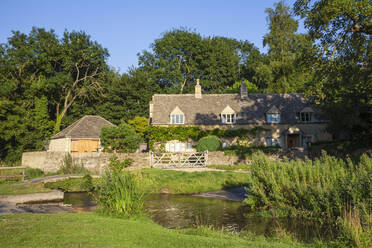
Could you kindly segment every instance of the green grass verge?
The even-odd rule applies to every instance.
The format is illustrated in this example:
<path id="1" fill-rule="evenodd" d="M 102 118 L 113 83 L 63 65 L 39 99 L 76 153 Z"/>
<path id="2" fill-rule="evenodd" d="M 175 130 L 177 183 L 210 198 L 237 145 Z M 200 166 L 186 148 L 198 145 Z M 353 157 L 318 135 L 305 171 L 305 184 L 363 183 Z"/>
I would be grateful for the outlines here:
<path id="1" fill-rule="evenodd" d="M 145 191 L 149 193 L 164 193 L 181 194 L 205 192 L 210 191 L 243 186 L 246 185 L 247 179 L 247 174 L 243 173 L 214 171 L 196 172 L 189 172 L 155 169 L 143 169 L 139 171 L 133 171 L 133 173 L 140 177 L 140 182 Z M 66 179 L 66 180 L 48 183 L 44 186 L 54 189 L 61 189 L 65 191 L 81 191 L 84 183 L 84 179 Z M 93 179 L 93 185 L 97 185 L 99 183 L 99 179 Z"/>
<path id="2" fill-rule="evenodd" d="M 146 191 L 151 193 L 166 192 L 175 194 L 184 193 L 195 193 L 212 191 L 221 189 L 239 187 L 247 184 L 247 177 L 246 173 L 240 173 L 225 171 L 227 172 L 217 171 L 189 172 L 155 169 L 144 169 L 140 171 L 140 175 L 142 178 L 142 184 Z"/>
<path id="3" fill-rule="evenodd" d="M 14 214 L 0 216 L 0 247 L 7 247 L 91 247 L 155 247 L 159 248 L 164 247 L 275 247 L 316 247 L 313 245 L 296 243 L 290 240 L 267 240 L 263 238 L 252 240 L 236 235 L 213 231 L 207 228 L 179 230 L 172 230 L 164 228 L 152 222 L 146 218 L 132 219 L 127 220 L 100 216 L 96 214 Z"/>
<path id="4" fill-rule="evenodd" d="M 12 195 L 25 194 L 38 193 L 49 192 L 52 190 L 48 188 L 47 187 L 46 189 L 42 183 L 37 183 L 33 184 L 29 183 L 18 185 L 17 184 L 1 183 L 0 186 L 0 195 Z"/>
<path id="5" fill-rule="evenodd" d="M 250 165 L 209 165 L 208 168 L 220 169 L 225 170 L 244 170 L 249 171 Z"/>

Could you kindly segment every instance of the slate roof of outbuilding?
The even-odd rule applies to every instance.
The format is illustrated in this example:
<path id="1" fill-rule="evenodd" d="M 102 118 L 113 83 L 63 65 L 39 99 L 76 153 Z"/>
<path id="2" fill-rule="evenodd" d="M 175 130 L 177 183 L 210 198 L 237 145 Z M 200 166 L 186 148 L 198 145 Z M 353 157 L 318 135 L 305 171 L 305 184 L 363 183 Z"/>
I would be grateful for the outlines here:
<path id="1" fill-rule="evenodd" d="M 194 94 L 157 94 L 153 95 L 151 103 L 153 104 L 152 109 L 152 118 L 151 123 L 156 125 L 169 124 L 169 115 L 177 105 L 184 114 L 184 124 L 221 124 L 220 113 L 229 105 L 237 115 L 236 124 L 262 124 L 266 123 L 266 114 L 273 108 L 279 110 L 281 117 L 281 123 L 296 124 L 298 121 L 295 114 L 311 104 L 311 102 L 304 97 L 303 94 L 293 93 L 289 94 L 248 94 L 248 99 L 241 99 L 240 94 L 203 94 L 201 99 L 195 98 Z M 320 112 L 316 110 L 316 119 L 320 120 L 319 116 Z"/>
<path id="2" fill-rule="evenodd" d="M 85 115 L 85 116 L 78 120 L 73 123 L 55 135 L 51 137 L 51 139 L 66 138 L 99 138 L 99 137 L 101 133 L 101 128 L 105 126 L 113 126 L 115 125 L 100 116 L 94 115 Z"/>

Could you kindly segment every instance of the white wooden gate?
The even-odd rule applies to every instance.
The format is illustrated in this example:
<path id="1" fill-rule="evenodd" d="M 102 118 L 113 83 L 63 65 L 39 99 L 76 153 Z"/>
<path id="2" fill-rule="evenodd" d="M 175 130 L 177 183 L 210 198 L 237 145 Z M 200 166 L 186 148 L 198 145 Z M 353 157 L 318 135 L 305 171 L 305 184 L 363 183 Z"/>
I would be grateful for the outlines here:
<path id="1" fill-rule="evenodd" d="M 180 168 L 203 167 L 207 166 L 208 155 L 208 151 L 203 152 L 196 152 L 192 153 L 188 152 L 166 153 L 162 153 L 150 152 L 150 166 L 153 168 L 176 168 L 174 167 Z"/>

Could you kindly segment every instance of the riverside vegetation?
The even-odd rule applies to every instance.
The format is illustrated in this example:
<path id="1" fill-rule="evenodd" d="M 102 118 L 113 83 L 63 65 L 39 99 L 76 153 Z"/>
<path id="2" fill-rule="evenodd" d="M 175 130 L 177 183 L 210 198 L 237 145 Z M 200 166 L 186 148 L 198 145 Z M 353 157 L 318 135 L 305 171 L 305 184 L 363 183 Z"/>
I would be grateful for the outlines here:
<path id="1" fill-rule="evenodd" d="M 359 162 L 354 162 L 350 159 L 343 160 L 324 154 L 320 158 L 315 160 L 275 161 L 270 160 L 261 153 L 254 155 L 248 180 L 249 187 L 247 188 L 249 197 L 245 200 L 245 204 L 254 212 L 260 211 L 269 212 L 274 215 L 296 216 L 333 222 L 339 230 L 340 236 L 339 245 L 361 247 L 372 247 L 372 159 L 366 155 L 361 156 Z"/>

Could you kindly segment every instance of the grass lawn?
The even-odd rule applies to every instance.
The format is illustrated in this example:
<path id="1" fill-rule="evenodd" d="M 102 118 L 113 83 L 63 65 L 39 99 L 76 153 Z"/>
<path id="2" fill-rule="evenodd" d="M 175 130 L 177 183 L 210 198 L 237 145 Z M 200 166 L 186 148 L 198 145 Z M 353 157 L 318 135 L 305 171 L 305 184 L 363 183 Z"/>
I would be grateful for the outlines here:
<path id="1" fill-rule="evenodd" d="M 29 183 L 19 185 L 8 183 L 1 183 L 0 186 L 0 195 L 8 195 L 27 194 L 36 193 L 49 192 L 52 190 L 48 188 L 47 187 L 46 189 L 42 183 L 37 183 L 33 184 Z"/>
<path id="2" fill-rule="evenodd" d="M 175 194 L 184 193 L 196 193 L 236 187 L 246 185 L 247 179 L 247 174 L 227 171 L 226 172 L 216 171 L 193 172 L 189 172 L 155 169 L 143 169 L 141 170 L 132 172 L 137 174 L 141 181 L 141 184 L 146 192 L 151 193 L 171 193 Z M 79 191 L 84 183 L 84 179 L 66 179 L 66 180 L 49 183 L 46 183 L 46 187 L 52 188 L 54 189 L 59 188 L 65 191 Z M 97 184 L 99 179 L 93 179 L 93 185 Z"/>
<path id="3" fill-rule="evenodd" d="M 144 169 L 140 171 L 140 175 L 142 178 L 142 183 L 146 191 L 152 193 L 165 192 L 177 194 L 178 193 L 194 193 L 205 192 L 227 188 L 239 187 L 247 184 L 247 174 L 243 173 L 215 171 L 193 172 L 187 172 L 156 169 Z"/>
<path id="4" fill-rule="evenodd" d="M 250 165 L 209 165 L 208 168 L 212 168 L 226 170 L 242 170 L 249 171 L 250 167 Z"/>
<path id="5" fill-rule="evenodd" d="M 262 238 L 253 241 L 246 238 L 230 234 L 208 230 L 189 229 L 183 230 L 172 230 L 164 228 L 152 222 L 146 218 L 142 218 L 134 220 L 129 220 L 104 217 L 93 213 L 91 214 L 16 214 L 0 216 L 0 247 L 100 247 L 154 247 L 158 248 L 165 247 L 262 247 L 311 247 L 310 245 L 298 244 L 291 241 L 275 240 L 266 240 Z"/>

